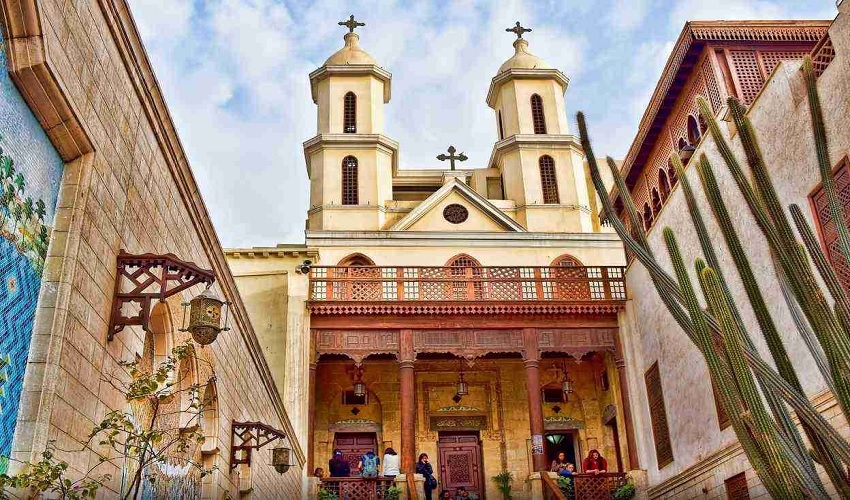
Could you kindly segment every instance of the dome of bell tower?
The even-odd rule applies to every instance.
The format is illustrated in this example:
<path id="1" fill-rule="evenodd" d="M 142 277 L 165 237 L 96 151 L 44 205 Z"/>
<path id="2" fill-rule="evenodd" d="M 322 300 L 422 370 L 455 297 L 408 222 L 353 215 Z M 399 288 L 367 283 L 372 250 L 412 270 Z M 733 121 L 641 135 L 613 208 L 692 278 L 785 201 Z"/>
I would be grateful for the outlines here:
<path id="1" fill-rule="evenodd" d="M 359 35 L 354 32 L 349 32 L 344 35 L 345 46 L 339 50 L 328 58 L 324 64 L 325 66 L 336 65 L 377 65 L 377 61 L 359 46 Z"/>

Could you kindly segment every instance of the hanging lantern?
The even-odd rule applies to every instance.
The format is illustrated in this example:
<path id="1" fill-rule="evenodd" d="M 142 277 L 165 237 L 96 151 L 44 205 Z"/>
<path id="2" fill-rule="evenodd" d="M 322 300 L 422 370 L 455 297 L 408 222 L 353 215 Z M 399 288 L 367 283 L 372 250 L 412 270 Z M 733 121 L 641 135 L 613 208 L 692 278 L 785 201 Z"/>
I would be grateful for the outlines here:
<path id="1" fill-rule="evenodd" d="M 291 466 L 291 449 L 284 447 L 277 447 L 272 449 L 272 462 L 271 464 L 279 474 L 283 474 L 287 472 Z"/>
<path id="2" fill-rule="evenodd" d="M 573 392 L 573 389 L 572 382 L 567 376 L 562 383 L 562 390 L 565 395 L 565 396 Z"/>
<path id="3" fill-rule="evenodd" d="M 459 396 L 465 396 L 469 394 L 469 389 L 468 384 L 465 380 L 463 371 L 462 373 L 461 371 L 459 380 L 457 383 L 457 389 L 456 394 Z"/>
<path id="4" fill-rule="evenodd" d="M 226 316 L 227 312 L 225 308 L 225 317 L 224 326 L 221 325 L 223 307 L 229 303 L 220 299 L 208 288 L 192 299 L 188 304 L 184 303 L 184 307 L 189 307 L 189 323 L 187 327 L 180 330 L 190 332 L 195 342 L 203 346 L 208 345 L 215 341 L 220 332 L 229 330 Z"/>
<path id="5" fill-rule="evenodd" d="M 360 397 L 362 397 L 366 395 L 366 388 L 365 384 L 361 381 L 357 381 L 354 385 L 354 392 L 355 396 Z"/>

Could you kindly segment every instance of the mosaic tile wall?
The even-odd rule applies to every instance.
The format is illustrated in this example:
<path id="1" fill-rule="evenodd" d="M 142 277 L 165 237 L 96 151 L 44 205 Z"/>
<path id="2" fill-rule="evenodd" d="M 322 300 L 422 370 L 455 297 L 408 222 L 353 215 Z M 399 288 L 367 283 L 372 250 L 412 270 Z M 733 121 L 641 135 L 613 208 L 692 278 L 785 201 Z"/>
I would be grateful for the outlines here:
<path id="1" fill-rule="evenodd" d="M 7 465 L 6 458 L 11 450 L 22 387 L 44 262 L 53 222 L 57 197 L 63 169 L 63 163 L 8 75 L 5 44 L 0 34 L 0 472 L 5 472 Z"/>

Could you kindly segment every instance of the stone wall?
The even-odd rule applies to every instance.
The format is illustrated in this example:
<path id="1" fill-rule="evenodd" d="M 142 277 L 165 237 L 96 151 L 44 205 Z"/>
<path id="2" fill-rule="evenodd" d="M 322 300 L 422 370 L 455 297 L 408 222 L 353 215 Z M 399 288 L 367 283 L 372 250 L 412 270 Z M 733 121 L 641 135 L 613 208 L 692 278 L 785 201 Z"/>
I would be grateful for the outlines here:
<path id="1" fill-rule="evenodd" d="M 116 277 L 116 257 L 120 249 L 133 253 L 170 253 L 214 271 L 218 280 L 214 290 L 232 303 L 232 329 L 203 351 L 216 375 L 218 416 L 217 447 L 207 451 L 205 461 L 220 468 L 207 482 L 204 497 L 216 498 L 252 487 L 257 498 L 297 498 L 301 489 L 300 467 L 305 460 L 228 268 L 129 13 L 125 1 L 10 0 L 2 3 L 10 74 L 65 163 L 38 303 L 12 455 L 19 460 L 35 459 L 50 441 L 55 442 L 61 459 L 68 461 L 75 476 L 97 464 L 93 453 L 78 450 L 89 431 L 109 410 L 125 408 L 125 398 L 108 383 L 109 374 L 121 372 L 118 363 L 144 353 L 145 335 L 139 328 L 125 328 L 110 342 L 106 336 Z M 289 434 L 296 461 L 294 470 L 281 477 L 269 465 L 268 448 L 255 453 L 251 470 L 229 471 L 230 420 L 262 421 Z M 179 302 L 201 292 L 198 286 L 175 298 L 166 335 L 179 342 Z M 118 490 L 123 476 L 121 463 L 103 463 L 96 472 L 112 474 L 107 490 Z"/>
<path id="2" fill-rule="evenodd" d="M 746 470 L 752 497 L 763 495 L 764 491 L 741 452 L 732 429 L 719 430 L 707 368 L 700 354 L 675 323 L 658 297 L 646 271 L 639 263 L 633 262 L 627 272 L 627 284 L 631 301 L 621 319 L 634 412 L 635 426 L 641 463 L 648 472 L 651 493 L 657 497 L 704 498 L 703 487 L 710 498 L 723 497 L 723 479 Z M 785 204 L 795 203 L 802 207 L 813 227 L 813 216 L 807 196 L 820 184 L 810 123 L 808 104 L 798 62 L 784 62 L 775 71 L 749 112 L 779 196 Z M 780 332 L 789 332 L 783 339 L 808 396 L 822 398 L 825 386 L 787 311 L 769 259 L 766 242 L 753 220 L 711 138 L 706 136 L 697 148 L 695 158 L 704 152 L 714 166 L 720 188 L 741 238 L 747 244 L 757 278 Z M 850 109 L 850 13 L 846 1 L 829 32 L 837 54 L 818 82 L 830 143 L 831 162 L 835 166 L 849 152 L 850 135 L 846 122 Z M 667 225 L 674 229 L 686 262 L 693 262 L 701 253 L 681 189 L 675 188 L 649 235 L 649 242 L 662 265 L 673 273 L 660 230 Z M 659 364 L 673 450 L 674 461 L 660 470 L 657 468 L 643 374 L 656 360 Z M 686 174 L 697 192 L 697 201 L 717 250 L 736 303 L 742 305 L 741 312 L 763 357 L 770 357 L 724 243 L 701 189 L 697 173 L 689 165 Z M 846 436 L 850 430 L 827 399 L 820 405 Z M 743 158 L 740 143 L 730 124 L 724 124 L 732 146 L 739 158 Z"/>

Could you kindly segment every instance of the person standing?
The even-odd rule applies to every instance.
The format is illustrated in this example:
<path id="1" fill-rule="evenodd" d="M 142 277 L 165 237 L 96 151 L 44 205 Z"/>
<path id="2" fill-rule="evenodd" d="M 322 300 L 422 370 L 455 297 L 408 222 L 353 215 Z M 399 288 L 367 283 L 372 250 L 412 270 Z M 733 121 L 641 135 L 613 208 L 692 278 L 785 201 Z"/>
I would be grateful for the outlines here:
<path id="1" fill-rule="evenodd" d="M 583 462 L 583 468 L 585 473 L 590 473 L 594 474 L 607 472 L 607 462 L 596 449 L 592 449 Z"/>
<path id="2" fill-rule="evenodd" d="M 436 479 L 433 474 L 433 468 L 429 461 L 429 456 L 425 453 L 419 454 L 419 456 L 416 466 L 416 473 L 423 475 L 425 482 L 424 487 L 426 500 L 432 500 L 432 493 L 434 489 L 436 489 L 438 484 Z"/>
<path id="3" fill-rule="evenodd" d="M 329 465 L 330 477 L 350 477 L 350 464 L 345 458 L 342 451 L 338 449 L 336 449 L 331 460 L 329 460 Z"/>
<path id="4" fill-rule="evenodd" d="M 400 472 L 399 468 L 400 464 L 400 458 L 393 448 L 390 447 L 386 449 L 382 459 L 383 463 L 383 476 L 389 478 L 395 478 Z"/>
<path id="5" fill-rule="evenodd" d="M 380 464 L 380 459 L 378 458 L 373 450 L 370 450 L 360 458 L 359 468 L 361 477 L 368 478 L 375 478 L 378 474 L 378 467 Z"/>
<path id="6" fill-rule="evenodd" d="M 551 472 L 560 473 L 564 469 L 565 469 L 568 463 L 566 457 L 565 452 L 561 451 L 557 455 L 556 459 L 551 462 L 550 469 Z"/>

